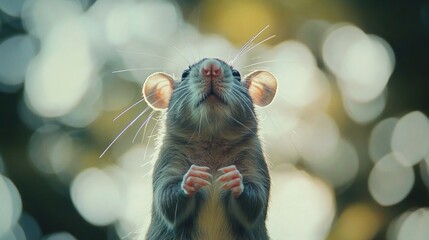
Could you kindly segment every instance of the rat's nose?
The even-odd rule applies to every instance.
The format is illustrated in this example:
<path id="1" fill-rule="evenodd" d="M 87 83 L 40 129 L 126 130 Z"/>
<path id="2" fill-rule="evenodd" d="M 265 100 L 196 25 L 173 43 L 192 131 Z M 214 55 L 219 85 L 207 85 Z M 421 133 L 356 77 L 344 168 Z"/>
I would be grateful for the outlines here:
<path id="1" fill-rule="evenodd" d="M 217 60 L 213 59 L 207 59 L 203 64 L 201 70 L 202 75 L 206 77 L 218 77 L 222 75 L 222 70 L 221 65 Z"/>

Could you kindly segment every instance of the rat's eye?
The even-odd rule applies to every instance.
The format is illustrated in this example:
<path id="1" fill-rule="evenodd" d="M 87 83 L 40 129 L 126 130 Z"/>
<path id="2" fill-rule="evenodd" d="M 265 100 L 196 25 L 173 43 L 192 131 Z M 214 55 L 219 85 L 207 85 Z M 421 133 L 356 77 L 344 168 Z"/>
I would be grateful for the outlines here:
<path id="1" fill-rule="evenodd" d="M 238 70 L 232 69 L 232 74 L 235 80 L 240 81 L 241 81 L 241 76 Z"/>
<path id="2" fill-rule="evenodd" d="M 190 69 L 185 69 L 187 70 L 184 70 L 181 77 L 182 79 L 182 81 L 186 79 L 188 77 L 190 73 Z"/>

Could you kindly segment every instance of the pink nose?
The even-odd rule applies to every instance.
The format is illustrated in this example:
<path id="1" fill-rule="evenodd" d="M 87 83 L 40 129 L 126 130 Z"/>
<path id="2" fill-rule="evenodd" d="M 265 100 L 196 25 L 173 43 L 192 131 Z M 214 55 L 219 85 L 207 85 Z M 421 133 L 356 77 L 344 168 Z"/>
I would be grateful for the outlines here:
<path id="1" fill-rule="evenodd" d="M 222 70 L 221 66 L 219 62 L 213 59 L 214 60 L 208 60 L 205 62 L 204 62 L 202 67 L 201 70 L 202 75 L 208 77 L 218 77 L 222 75 Z"/>

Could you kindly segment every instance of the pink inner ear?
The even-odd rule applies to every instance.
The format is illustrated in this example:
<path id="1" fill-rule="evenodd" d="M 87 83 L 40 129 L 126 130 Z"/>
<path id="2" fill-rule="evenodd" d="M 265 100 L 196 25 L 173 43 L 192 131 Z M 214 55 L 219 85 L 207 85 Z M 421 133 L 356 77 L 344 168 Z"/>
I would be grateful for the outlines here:
<path id="1" fill-rule="evenodd" d="M 170 84 L 161 83 L 157 84 L 154 95 L 155 94 L 156 103 L 154 102 L 155 107 L 160 108 L 167 108 L 169 103 L 170 97 L 172 92 L 171 89 Z"/>
<path id="2" fill-rule="evenodd" d="M 147 103 L 153 108 L 158 110 L 167 108 L 173 91 L 173 81 L 172 77 L 167 74 L 163 73 L 154 73 L 146 79 L 146 81 L 143 87 L 143 94 Z"/>
<path id="3" fill-rule="evenodd" d="M 263 100 L 264 94 L 264 88 L 260 83 L 256 82 L 250 82 L 249 85 L 249 93 L 252 99 L 255 104 L 260 105 L 262 98 Z"/>
<path id="4" fill-rule="evenodd" d="M 271 103 L 276 93 L 277 89 L 277 81 L 275 77 L 271 73 L 264 71 L 256 71 L 246 76 L 246 83 L 251 97 L 254 103 L 255 104 L 261 107 L 265 106 Z"/>

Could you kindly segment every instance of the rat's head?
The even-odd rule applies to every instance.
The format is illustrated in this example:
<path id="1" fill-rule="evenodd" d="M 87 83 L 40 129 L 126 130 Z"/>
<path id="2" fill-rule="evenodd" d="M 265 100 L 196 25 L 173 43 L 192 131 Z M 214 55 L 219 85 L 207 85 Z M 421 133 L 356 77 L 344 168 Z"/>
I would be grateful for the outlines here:
<path id="1" fill-rule="evenodd" d="M 146 101 L 151 107 L 157 110 L 167 109 L 167 124 L 171 124 L 184 130 L 195 131 L 198 127 L 198 131 L 217 131 L 223 128 L 240 126 L 253 129 L 256 125 L 256 121 L 254 111 L 254 105 L 263 107 L 271 103 L 275 95 L 277 87 L 277 83 L 275 77 L 270 73 L 266 71 L 255 71 L 242 78 L 239 72 L 231 66 L 221 60 L 212 58 L 205 58 L 183 71 L 180 81 L 176 81 L 169 75 L 165 73 L 154 73 L 147 78 L 143 88 L 143 94 Z"/>

